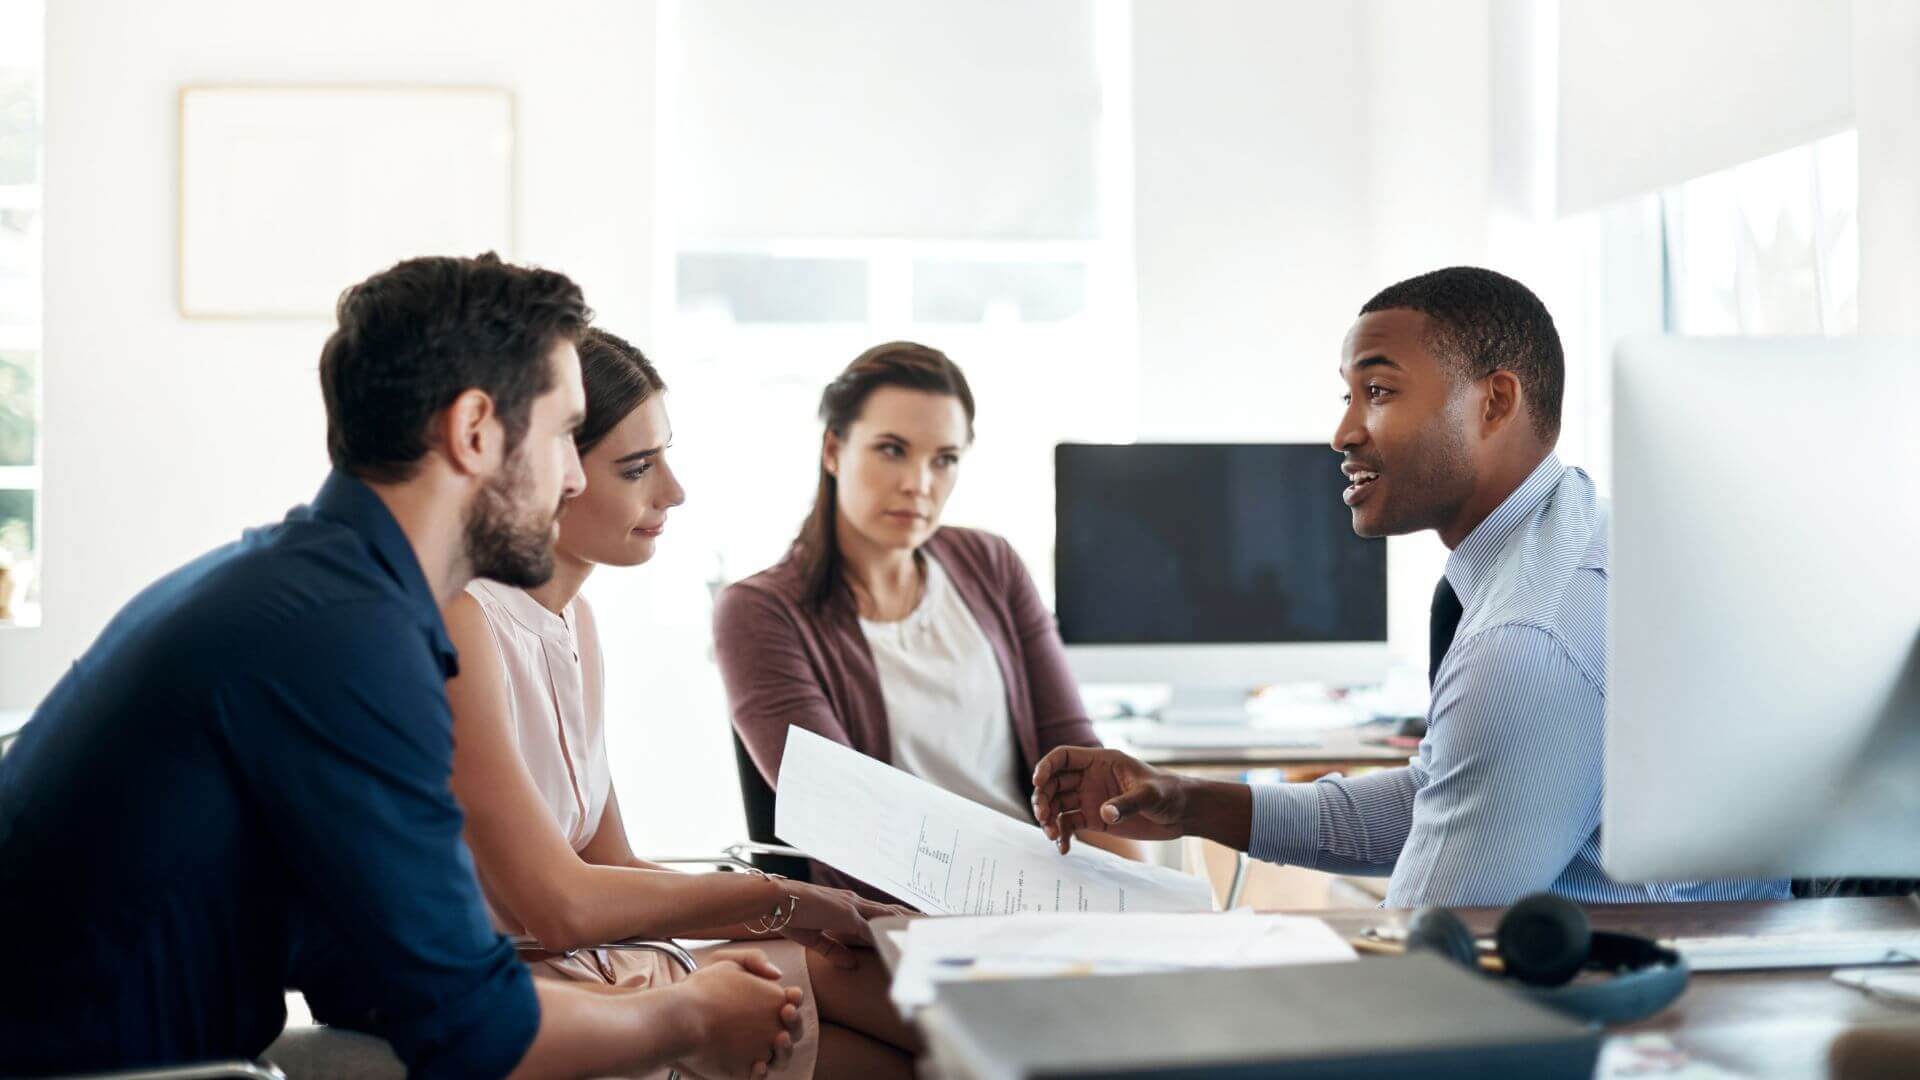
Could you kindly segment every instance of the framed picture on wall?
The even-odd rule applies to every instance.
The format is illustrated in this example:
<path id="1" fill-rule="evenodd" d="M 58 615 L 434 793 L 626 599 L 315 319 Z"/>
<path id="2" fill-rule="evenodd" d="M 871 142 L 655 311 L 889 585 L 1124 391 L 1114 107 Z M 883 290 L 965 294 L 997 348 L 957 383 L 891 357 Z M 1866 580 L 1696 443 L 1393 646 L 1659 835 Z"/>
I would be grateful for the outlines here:
<path id="1" fill-rule="evenodd" d="M 403 258 L 425 254 L 475 254 L 489 249 L 511 258 L 515 236 L 515 104 L 510 90 L 487 87 L 349 85 L 207 85 L 182 87 L 179 97 L 178 305 L 189 318 L 288 319 L 329 318 L 341 289 Z"/>

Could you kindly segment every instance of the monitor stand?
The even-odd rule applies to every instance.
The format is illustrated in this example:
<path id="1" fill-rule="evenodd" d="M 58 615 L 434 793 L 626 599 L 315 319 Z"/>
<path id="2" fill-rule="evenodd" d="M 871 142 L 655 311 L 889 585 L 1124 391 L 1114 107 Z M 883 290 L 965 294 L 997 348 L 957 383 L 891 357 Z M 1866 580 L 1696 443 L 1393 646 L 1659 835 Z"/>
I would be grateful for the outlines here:
<path id="1" fill-rule="evenodd" d="M 1186 725 L 1248 725 L 1253 721 L 1247 706 L 1255 689 L 1249 686 L 1193 685 L 1174 684 L 1170 699 L 1158 710 L 1158 718 L 1164 723 Z"/>

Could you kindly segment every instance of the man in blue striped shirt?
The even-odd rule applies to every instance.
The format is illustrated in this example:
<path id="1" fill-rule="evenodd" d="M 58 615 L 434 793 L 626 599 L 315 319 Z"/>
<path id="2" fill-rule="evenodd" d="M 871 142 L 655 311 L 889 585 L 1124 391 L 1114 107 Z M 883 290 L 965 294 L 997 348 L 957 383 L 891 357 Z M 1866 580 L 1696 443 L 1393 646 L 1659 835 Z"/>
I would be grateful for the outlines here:
<path id="1" fill-rule="evenodd" d="M 1035 817 L 1065 851 L 1080 829 L 1149 840 L 1199 834 L 1271 861 L 1348 874 L 1389 875 L 1388 906 L 1504 904 L 1541 889 L 1587 902 L 1786 898 L 1787 881 L 1625 884 L 1610 879 L 1600 862 L 1608 555 L 1607 513 L 1587 475 L 1555 457 L 1564 373 L 1562 348 L 1549 312 L 1523 284 L 1481 268 L 1449 268 L 1398 283 L 1368 301 L 1346 339 L 1340 371 L 1348 386 L 1347 407 L 1332 442 L 1351 484 L 1343 495 L 1360 536 L 1386 536 L 1435 529 L 1452 552 L 1435 596 L 1432 700 L 1426 737 L 1410 765 L 1348 779 L 1335 776 L 1309 784 L 1249 785 L 1191 779 L 1150 768 L 1117 751 L 1071 747 L 1049 753 L 1035 771 Z"/>

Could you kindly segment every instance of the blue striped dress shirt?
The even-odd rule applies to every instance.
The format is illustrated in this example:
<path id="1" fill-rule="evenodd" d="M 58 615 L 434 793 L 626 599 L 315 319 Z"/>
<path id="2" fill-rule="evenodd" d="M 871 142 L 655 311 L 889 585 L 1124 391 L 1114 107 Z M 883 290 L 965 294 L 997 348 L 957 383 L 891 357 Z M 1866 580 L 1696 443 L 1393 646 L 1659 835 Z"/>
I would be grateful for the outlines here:
<path id="1" fill-rule="evenodd" d="M 1544 889 L 1584 902 L 1774 899 L 1790 895 L 1786 880 L 1627 884 L 1610 880 L 1600 862 L 1608 559 L 1608 514 L 1587 474 L 1550 456 L 1450 554 L 1445 574 L 1464 606 L 1456 637 L 1436 672 L 1427 733 L 1410 765 L 1351 778 L 1331 777 L 1309 784 L 1254 785 L 1250 853 L 1258 858 L 1342 874 L 1389 875 L 1388 906 L 1500 905 Z"/>

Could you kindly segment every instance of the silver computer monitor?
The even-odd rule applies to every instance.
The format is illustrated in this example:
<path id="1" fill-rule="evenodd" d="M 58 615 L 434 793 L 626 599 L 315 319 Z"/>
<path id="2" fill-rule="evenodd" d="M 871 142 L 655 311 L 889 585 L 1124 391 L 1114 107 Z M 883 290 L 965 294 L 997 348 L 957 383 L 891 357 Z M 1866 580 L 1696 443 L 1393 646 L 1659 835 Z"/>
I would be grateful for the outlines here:
<path id="1" fill-rule="evenodd" d="M 1322 444 L 1062 444 L 1056 449 L 1056 608 L 1071 668 L 1083 683 L 1169 683 L 1176 694 L 1163 718 L 1174 720 L 1230 719 L 1254 686 L 1295 680 L 1355 686 L 1382 681 L 1388 666 L 1385 543 L 1355 536 L 1342 495 L 1341 457 Z"/>
<path id="2" fill-rule="evenodd" d="M 1920 876 L 1920 475 L 1920 342 L 1813 339 L 1661 339 L 1627 343 L 1617 353 L 1614 388 L 1610 650 L 1603 855 L 1609 873 L 1624 881 L 1745 877 Z"/>

